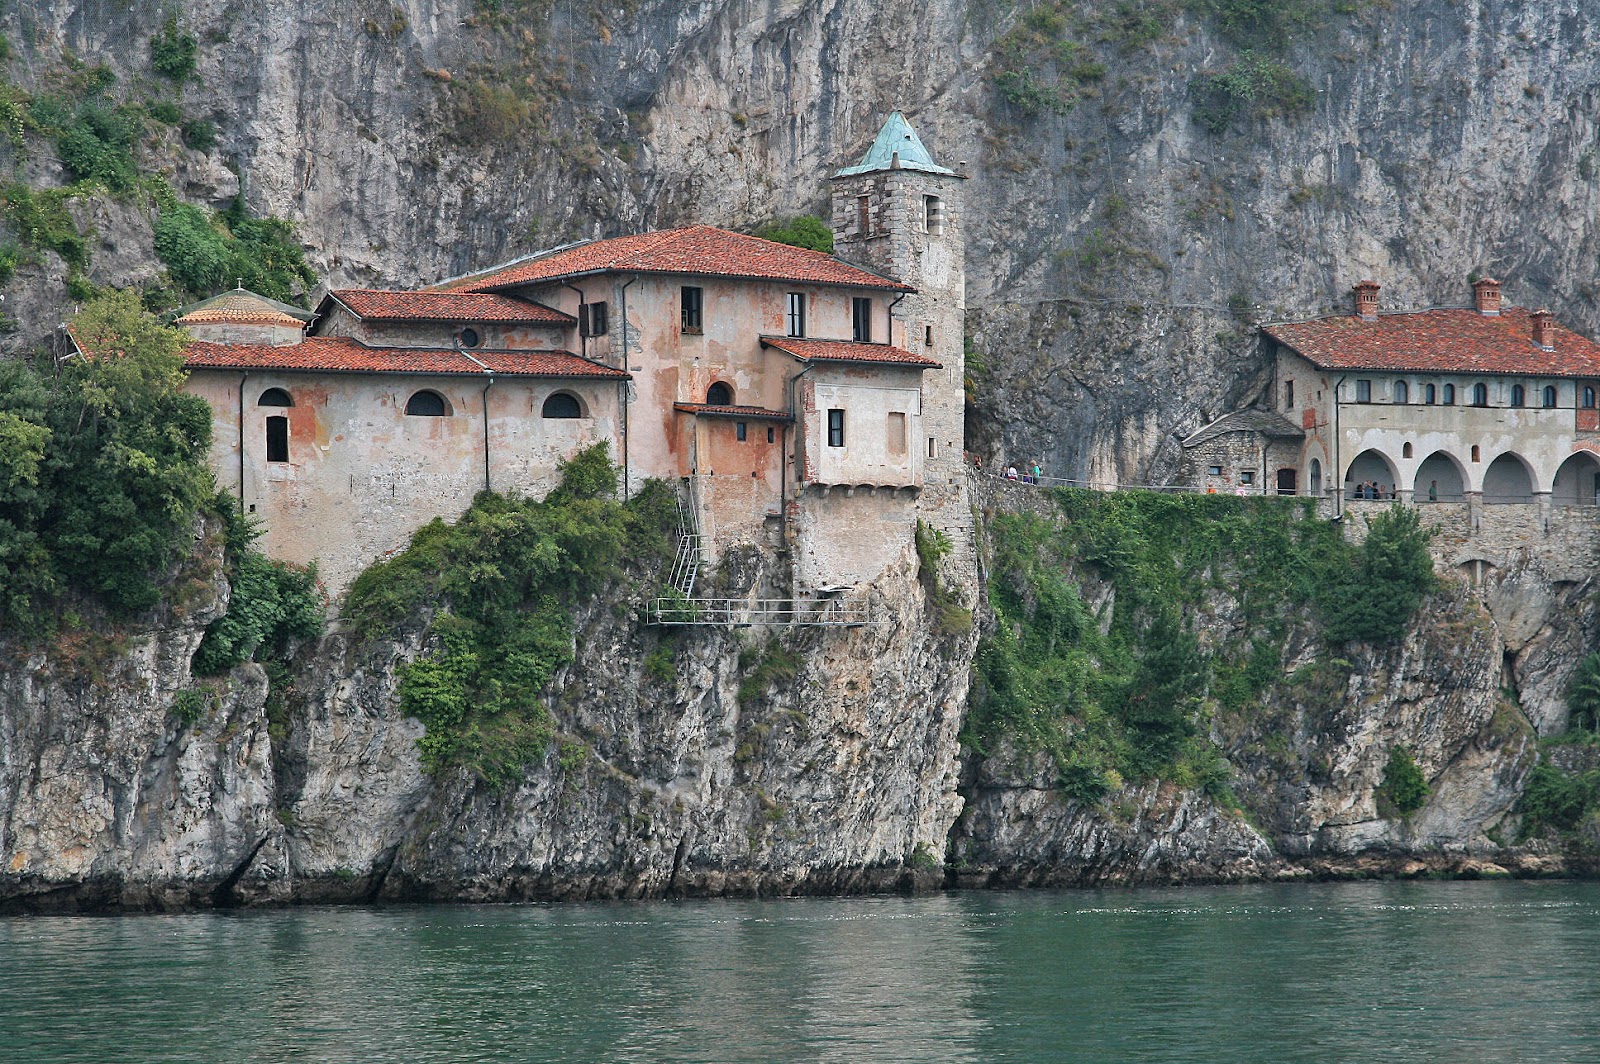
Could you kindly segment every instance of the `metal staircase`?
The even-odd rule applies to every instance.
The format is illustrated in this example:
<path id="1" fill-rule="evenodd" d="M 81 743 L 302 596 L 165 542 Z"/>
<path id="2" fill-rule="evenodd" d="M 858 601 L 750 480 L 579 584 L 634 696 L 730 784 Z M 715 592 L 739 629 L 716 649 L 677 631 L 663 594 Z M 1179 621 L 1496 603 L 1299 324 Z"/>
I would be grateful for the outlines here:
<path id="1" fill-rule="evenodd" d="M 831 595 L 811 600 L 701 597 L 695 596 L 699 569 L 707 560 L 705 542 L 699 523 L 699 502 L 693 477 L 686 477 L 677 497 L 678 547 L 664 591 L 649 604 L 649 623 L 660 625 L 742 626 L 767 625 L 857 626 L 883 622 L 869 604 Z"/>

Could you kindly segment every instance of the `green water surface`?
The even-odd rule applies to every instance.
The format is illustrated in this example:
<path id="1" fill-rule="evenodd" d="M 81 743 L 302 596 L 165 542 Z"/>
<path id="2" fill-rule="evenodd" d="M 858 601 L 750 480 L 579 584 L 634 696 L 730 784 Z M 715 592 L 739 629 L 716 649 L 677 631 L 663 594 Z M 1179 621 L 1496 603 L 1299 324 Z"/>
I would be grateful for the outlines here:
<path id="1" fill-rule="evenodd" d="M 1341 884 L 1098 892 L 968 893 L 925 897 L 526 906 L 282 910 L 165 916 L 0 918 L 0 1062 L 309 1061 L 477 1062 L 482 1061 L 904 1061 L 977 1062 L 1600 1061 L 1600 883 L 1345 883 Z"/>

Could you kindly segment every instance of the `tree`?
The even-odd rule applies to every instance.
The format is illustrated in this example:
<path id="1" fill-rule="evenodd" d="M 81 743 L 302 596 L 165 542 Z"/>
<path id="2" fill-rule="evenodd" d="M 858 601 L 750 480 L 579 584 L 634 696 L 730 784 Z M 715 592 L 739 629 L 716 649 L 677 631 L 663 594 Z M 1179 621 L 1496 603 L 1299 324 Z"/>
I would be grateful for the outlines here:
<path id="1" fill-rule="evenodd" d="M 1567 700 L 1569 711 L 1569 728 L 1587 731 L 1600 731 L 1600 652 L 1591 652 L 1582 660 L 1572 676 L 1567 692 Z"/>
<path id="2" fill-rule="evenodd" d="M 1350 642 L 1391 643 L 1400 639 L 1413 612 L 1436 583 L 1428 547 L 1431 531 L 1422 528 L 1416 509 L 1397 506 L 1369 521 L 1368 535 L 1351 564 L 1336 554 L 1320 577 L 1316 591 L 1317 606 L 1324 624 L 1324 634 L 1330 643 Z"/>
<path id="3" fill-rule="evenodd" d="M 832 230 L 817 217 L 808 215 L 776 220 L 757 229 L 754 235 L 772 241 L 831 254 L 835 248 Z"/>

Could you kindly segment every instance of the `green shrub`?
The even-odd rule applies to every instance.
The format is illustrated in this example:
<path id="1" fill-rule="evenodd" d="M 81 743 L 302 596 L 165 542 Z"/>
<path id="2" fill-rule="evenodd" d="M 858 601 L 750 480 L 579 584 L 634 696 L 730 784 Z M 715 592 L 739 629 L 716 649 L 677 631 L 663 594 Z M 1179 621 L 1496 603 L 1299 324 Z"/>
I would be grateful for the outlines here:
<path id="1" fill-rule="evenodd" d="M 1429 785 L 1419 766 L 1409 751 L 1396 745 L 1391 751 L 1377 794 L 1381 805 L 1386 803 L 1401 815 L 1407 815 L 1421 808 L 1430 792 Z"/>
<path id="2" fill-rule="evenodd" d="M 1248 116 L 1294 115 L 1306 111 L 1315 100 L 1315 92 L 1308 81 L 1282 62 L 1245 50 L 1221 72 L 1199 74 L 1190 87 L 1196 120 L 1212 133 L 1221 134 L 1238 119 Z"/>
<path id="3" fill-rule="evenodd" d="M 179 126 L 183 121 L 183 112 L 176 102 L 168 100 L 152 100 L 145 103 L 145 111 L 153 118 L 169 126 Z"/>
<path id="4" fill-rule="evenodd" d="M 1315 571 L 1318 578 L 1313 593 L 1326 638 L 1330 643 L 1363 642 L 1381 644 L 1397 642 L 1404 634 L 1408 620 L 1436 583 L 1428 543 L 1432 534 L 1421 525 L 1417 509 L 1396 505 L 1370 521 L 1366 538 L 1354 554 L 1329 553 Z"/>
<path id="5" fill-rule="evenodd" d="M 174 202 L 163 208 L 154 228 L 154 248 L 174 281 L 193 296 L 203 296 L 240 283 L 252 290 L 284 302 L 299 302 L 303 291 L 315 286 L 318 277 L 309 265 L 289 223 L 276 219 L 249 218 L 241 205 L 210 217 L 191 205 Z"/>
<path id="6" fill-rule="evenodd" d="M 196 151 L 208 152 L 215 146 L 217 138 L 216 129 L 213 123 L 205 119 L 189 119 L 182 122 L 181 127 L 182 136 L 186 146 Z"/>
<path id="7" fill-rule="evenodd" d="M 150 608 L 158 601 L 157 578 L 192 547 L 191 528 L 198 509 L 212 494 L 207 458 L 212 414 L 204 400 L 181 393 L 181 335 L 146 314 L 132 293 L 112 292 L 96 297 L 72 322 L 75 337 L 93 355 L 38 370 L 13 361 L 0 366 L 0 625 L 36 632 L 49 630 L 58 595 L 67 590 L 98 596 L 113 613 L 125 614 Z"/>
<path id="8" fill-rule="evenodd" d="M 1590 732 L 1600 732 L 1600 653 L 1592 652 L 1582 660 L 1572 676 L 1567 689 L 1567 703 L 1569 711 L 1569 728 Z"/>
<path id="9" fill-rule="evenodd" d="M 947 533 L 926 524 L 919 519 L 915 528 L 914 541 L 919 560 L 919 579 L 927 594 L 932 611 L 935 631 L 942 635 L 954 635 L 969 631 L 972 626 L 972 612 L 963 604 L 957 591 L 944 583 L 939 574 L 939 564 L 953 547 Z"/>
<path id="10" fill-rule="evenodd" d="M 138 176 L 133 150 L 140 131 L 138 121 L 133 112 L 92 99 L 80 103 L 67 121 L 60 125 L 55 138 L 58 153 L 64 166 L 76 180 L 99 182 L 112 191 L 126 191 L 132 187 Z"/>
<path id="11" fill-rule="evenodd" d="M 804 662 L 798 653 L 781 645 L 773 638 L 759 651 L 747 650 L 740 655 L 740 668 L 746 673 L 737 693 L 739 704 L 744 705 L 760 700 L 772 687 L 793 683 Z"/>
<path id="12" fill-rule="evenodd" d="M 623 504 L 613 499 L 617 476 L 602 443 L 562 464 L 562 486 L 538 503 L 483 492 L 456 525 L 436 520 L 417 531 L 406 551 L 363 572 L 352 585 L 343 612 L 360 638 L 376 638 L 409 623 L 424 622 L 438 649 L 401 670 L 401 709 L 428 727 L 419 747 L 425 769 L 431 773 L 462 767 L 494 789 L 510 785 L 546 750 L 554 734 L 554 723 L 540 696 L 552 676 L 573 657 L 572 609 L 619 573 L 624 557 L 639 565 L 659 560 L 667 551 L 673 513 L 669 492 L 654 484 Z"/>
<path id="13" fill-rule="evenodd" d="M 245 661 L 284 655 L 291 640 L 315 637 L 321 631 L 324 607 L 317 591 L 315 569 L 296 566 L 267 558 L 249 546 L 257 533 L 239 513 L 232 497 L 221 493 L 214 504 L 229 523 L 228 550 L 228 574 L 231 592 L 226 614 L 209 625 L 194 658 L 193 669 L 200 674 L 219 674 Z"/>
<path id="14" fill-rule="evenodd" d="M 756 229 L 753 235 L 767 240 L 831 254 L 834 249 L 834 240 L 831 228 L 819 218 L 807 215 L 773 221 Z"/>
<path id="15" fill-rule="evenodd" d="M 1577 772 L 1565 772 L 1542 759 L 1532 770 L 1516 811 L 1522 815 L 1521 837 L 1527 839 L 1548 831 L 1563 833 L 1576 831 L 1600 806 L 1600 768 Z"/>
<path id="16" fill-rule="evenodd" d="M 183 728 L 192 728 L 202 720 L 204 716 L 216 707 L 216 694 L 207 688 L 188 688 L 175 693 L 169 710 Z"/>
<path id="17" fill-rule="evenodd" d="M 163 76 L 180 83 L 192 76 L 197 65 L 198 41 L 194 36 L 179 30 L 176 16 L 169 16 L 162 28 L 150 41 L 150 60 L 152 69 Z"/>
<path id="18" fill-rule="evenodd" d="M 17 234 L 18 245 L 25 250 L 49 250 L 59 255 L 69 268 L 69 272 L 81 270 L 89 264 L 89 247 L 66 208 L 65 201 L 72 194 L 71 190 L 57 189 L 35 191 L 22 184 L 12 184 L 0 190 L 0 200 L 3 204 L 5 217 Z"/>

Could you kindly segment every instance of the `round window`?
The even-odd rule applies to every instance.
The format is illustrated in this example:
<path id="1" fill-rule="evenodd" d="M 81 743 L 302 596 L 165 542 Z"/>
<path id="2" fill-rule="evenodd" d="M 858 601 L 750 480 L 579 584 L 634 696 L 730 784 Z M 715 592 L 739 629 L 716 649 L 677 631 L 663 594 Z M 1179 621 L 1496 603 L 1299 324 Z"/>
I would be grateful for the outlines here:
<path id="1" fill-rule="evenodd" d="M 481 341 L 478 332 L 472 328 L 468 327 L 461 330 L 459 336 L 461 345 L 466 348 L 474 348 L 478 347 Z"/>

